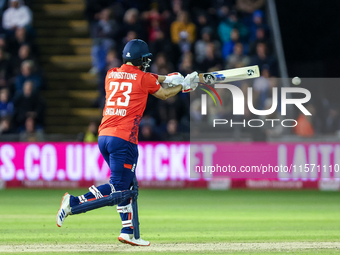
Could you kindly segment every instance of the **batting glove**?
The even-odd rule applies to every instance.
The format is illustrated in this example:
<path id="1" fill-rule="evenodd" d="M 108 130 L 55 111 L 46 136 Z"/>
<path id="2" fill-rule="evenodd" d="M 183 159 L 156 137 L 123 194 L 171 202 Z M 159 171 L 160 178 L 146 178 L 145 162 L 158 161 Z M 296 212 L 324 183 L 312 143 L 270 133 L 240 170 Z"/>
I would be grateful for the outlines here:
<path id="1" fill-rule="evenodd" d="M 185 93 L 193 91 L 197 88 L 198 84 L 198 82 L 194 82 L 195 78 L 197 81 L 198 75 L 199 74 L 195 71 L 187 75 L 184 80 L 182 84 L 183 87 L 182 92 Z"/>
<path id="2" fill-rule="evenodd" d="M 167 75 L 165 80 L 162 82 L 168 84 L 168 87 L 174 87 L 179 85 L 183 83 L 184 79 L 183 75 L 179 74 L 181 73 L 176 72 L 172 73 L 171 73 Z"/>

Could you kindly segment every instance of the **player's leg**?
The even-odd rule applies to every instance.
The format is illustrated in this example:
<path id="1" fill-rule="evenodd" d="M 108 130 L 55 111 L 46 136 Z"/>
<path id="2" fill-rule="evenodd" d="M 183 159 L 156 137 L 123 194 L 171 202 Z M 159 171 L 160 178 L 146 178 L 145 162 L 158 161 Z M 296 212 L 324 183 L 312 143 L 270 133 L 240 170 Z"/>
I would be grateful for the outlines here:
<path id="1" fill-rule="evenodd" d="M 57 224 L 60 228 L 68 215 L 83 213 L 87 211 L 99 208 L 105 206 L 110 206 L 118 204 L 130 198 L 134 192 L 127 189 L 125 190 L 116 191 L 112 183 L 110 183 L 95 187 L 94 185 L 89 188 L 89 192 L 83 195 L 79 196 L 73 196 L 66 193 L 62 199 L 61 207 L 58 211 L 56 219 Z M 107 146 L 107 142 L 111 140 L 106 137 L 99 137 L 98 143 L 102 154 L 107 163 L 110 164 L 110 160 L 109 157 L 110 153 L 106 151 Z"/>
<path id="2" fill-rule="evenodd" d="M 72 207 L 82 203 L 106 196 L 110 194 L 115 191 L 115 189 L 113 185 L 109 183 L 97 187 L 93 186 L 90 187 L 88 193 L 78 196 L 71 196 L 70 199 L 70 206 Z M 100 136 L 98 139 L 98 145 L 101 153 L 108 165 L 109 165 L 109 153 L 106 149 L 108 140 L 106 136 Z"/>
<path id="3" fill-rule="evenodd" d="M 71 206 L 70 204 L 71 196 L 67 192 L 62 199 L 61 207 L 58 211 L 56 220 L 58 227 L 62 226 L 64 221 L 68 215 L 83 213 L 95 209 L 106 206 L 111 206 L 119 204 L 129 199 L 137 193 L 133 190 L 118 191 L 114 191 L 108 195 L 102 195 L 100 191 L 94 186 L 89 188 L 93 190 L 94 198 L 82 202 L 76 205 Z"/>
<path id="4" fill-rule="evenodd" d="M 130 190 L 133 178 L 135 177 L 135 169 L 137 162 L 138 154 L 137 145 L 131 143 L 119 138 L 113 138 L 111 143 L 109 144 L 108 149 L 110 153 L 109 159 L 111 172 L 110 181 L 111 184 L 114 185 L 117 191 Z M 123 228 L 122 227 L 121 233 L 130 234 L 134 233 L 133 232 L 132 222 L 131 218 L 132 216 L 131 199 L 122 202 L 117 206 L 117 210 L 120 214 Z"/>
<path id="5" fill-rule="evenodd" d="M 138 210 L 137 204 L 138 190 L 138 185 L 137 180 L 134 176 L 131 186 L 131 190 L 135 192 L 132 196 L 130 200 L 124 202 L 117 207 L 117 212 L 119 212 L 122 220 L 122 223 L 123 227 L 121 231 L 121 234 L 128 234 L 130 238 L 134 237 L 136 239 L 140 239 L 139 227 Z"/>
<path id="6" fill-rule="evenodd" d="M 110 163 L 111 174 L 110 183 L 113 184 L 117 191 L 129 189 L 136 192 L 139 190 L 133 189 L 133 181 L 135 178 L 135 169 L 137 164 L 138 156 L 138 149 L 137 145 L 126 141 L 119 138 L 115 138 L 112 144 L 114 148 L 107 150 L 110 152 L 112 151 L 114 153 L 110 153 Z M 150 243 L 141 239 L 140 238 L 136 240 L 133 235 L 133 208 L 131 203 L 131 199 L 121 202 L 117 207 L 117 213 L 119 211 L 122 222 L 122 227 L 120 236 L 118 238 L 119 241 L 133 245 L 147 246 L 151 244 Z M 139 193 L 135 193 L 131 196 L 135 197 Z"/>

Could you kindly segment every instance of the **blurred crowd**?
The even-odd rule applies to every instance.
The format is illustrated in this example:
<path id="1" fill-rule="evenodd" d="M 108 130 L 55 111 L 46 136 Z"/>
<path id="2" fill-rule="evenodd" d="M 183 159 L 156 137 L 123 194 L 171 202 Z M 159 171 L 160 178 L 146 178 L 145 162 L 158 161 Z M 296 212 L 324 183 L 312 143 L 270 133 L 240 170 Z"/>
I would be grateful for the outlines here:
<path id="1" fill-rule="evenodd" d="M 91 73 L 98 74 L 99 80 L 100 99 L 99 104 L 103 108 L 105 98 L 104 81 L 107 70 L 122 65 L 122 58 L 121 53 L 124 46 L 129 40 L 139 38 L 145 40 L 149 45 L 150 50 L 153 55 L 150 71 L 162 75 L 177 71 L 185 75 L 194 71 L 206 72 L 255 65 L 259 65 L 265 79 L 270 77 L 277 76 L 277 62 L 273 53 L 273 45 L 271 39 L 271 32 L 267 23 L 264 8 L 265 0 L 190 0 L 186 1 L 182 0 L 149 0 L 143 1 L 131 0 L 127 1 L 87 0 L 87 7 L 85 13 L 90 25 L 91 36 L 93 40 Z M 140 140 L 179 140 L 188 139 L 190 116 L 189 112 L 190 102 L 188 94 L 180 94 L 163 102 L 150 96 L 140 128 Z M 261 96 L 259 96 L 259 104 L 265 108 L 266 95 L 271 85 L 266 81 L 259 81 L 255 88 Z M 191 104 L 197 104 L 194 99 Z"/>
<path id="2" fill-rule="evenodd" d="M 278 76 L 277 61 L 274 52 L 271 32 L 266 15 L 265 0 L 130 0 L 86 0 L 85 16 L 89 23 L 90 33 L 93 43 L 91 53 L 93 66 L 89 72 L 97 75 L 100 95 L 96 106 L 103 107 L 105 102 L 104 80 L 107 70 L 122 65 L 121 53 L 125 44 L 132 39 L 140 38 L 146 41 L 153 55 L 150 70 L 152 72 L 163 75 L 178 71 L 185 75 L 194 71 L 207 72 L 253 65 L 260 65 L 261 77 L 255 80 L 250 80 L 233 83 L 243 91 L 246 98 L 248 86 L 253 88 L 253 106 L 259 110 L 269 109 L 272 104 L 272 88 L 281 86 Z M 21 141 L 37 141 L 45 139 L 43 134 L 45 103 L 39 92 L 44 86 L 43 73 L 37 60 L 38 50 L 34 43 L 35 31 L 32 25 L 33 15 L 30 8 L 32 0 L 0 0 L 0 134 L 20 134 Z M 140 128 L 139 139 L 148 141 L 169 140 L 189 140 L 190 123 L 203 127 L 210 119 L 200 114 L 200 100 L 202 91 L 198 90 L 190 95 L 181 93 L 176 96 L 163 101 L 150 96 Z M 340 118 L 339 107 L 328 100 L 319 93 L 311 92 L 321 96 L 307 106 L 310 111 L 316 113 L 311 117 L 292 113 L 301 125 L 289 132 L 305 137 L 312 137 L 316 134 L 333 134 L 340 130 Z M 229 90 L 218 90 L 223 102 L 223 108 L 209 100 L 208 114 L 209 118 L 221 118 L 226 119 L 235 118 L 232 114 L 232 99 Z M 254 140 L 265 140 L 268 135 L 284 135 L 282 128 L 273 129 L 263 129 L 255 132 L 243 129 L 251 134 Z M 98 123 L 91 122 L 85 136 L 84 141 L 96 141 Z M 280 106 L 278 108 L 270 118 L 280 118 Z M 246 108 L 245 119 L 254 118 Z"/>
<path id="3" fill-rule="evenodd" d="M 34 44 L 35 32 L 32 26 L 33 15 L 29 6 L 25 5 L 24 0 L 1 0 L 0 3 L 0 102 L 0 134 L 20 134 L 20 140 L 25 141 L 38 141 L 43 139 L 43 132 L 45 103 L 43 99 L 40 95 L 40 91 L 43 86 L 42 72 L 37 59 L 38 50 Z"/>

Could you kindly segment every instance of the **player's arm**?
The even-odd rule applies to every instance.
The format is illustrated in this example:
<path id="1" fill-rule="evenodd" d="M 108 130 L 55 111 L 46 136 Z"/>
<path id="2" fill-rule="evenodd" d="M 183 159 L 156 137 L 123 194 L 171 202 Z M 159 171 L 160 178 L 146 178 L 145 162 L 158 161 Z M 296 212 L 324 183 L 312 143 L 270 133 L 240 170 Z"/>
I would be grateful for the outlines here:
<path id="1" fill-rule="evenodd" d="M 162 100 L 165 100 L 170 97 L 174 96 L 179 93 L 182 89 L 183 88 L 182 85 L 177 85 L 179 86 L 166 88 L 161 87 L 154 93 L 152 95 Z"/>
<path id="2" fill-rule="evenodd" d="M 161 87 L 155 93 L 151 94 L 158 98 L 164 100 L 175 95 L 181 91 L 181 89 L 183 93 L 194 91 L 197 88 L 198 84 L 197 82 L 194 82 L 195 78 L 199 77 L 198 76 L 197 72 L 192 72 L 194 73 L 189 74 L 184 78 L 186 79 L 181 78 L 177 81 L 175 81 L 181 84 L 175 84 L 175 86 L 167 88 L 163 88 Z"/>
<path id="3" fill-rule="evenodd" d="M 157 79 L 160 84 L 165 83 L 169 85 L 169 87 L 173 87 L 176 86 L 182 82 L 184 78 L 179 72 L 174 72 L 167 75 L 160 75 L 153 73 L 149 73 Z"/>
<path id="4" fill-rule="evenodd" d="M 159 83 L 163 83 L 166 79 L 167 76 L 162 75 L 158 75 L 158 81 Z"/>

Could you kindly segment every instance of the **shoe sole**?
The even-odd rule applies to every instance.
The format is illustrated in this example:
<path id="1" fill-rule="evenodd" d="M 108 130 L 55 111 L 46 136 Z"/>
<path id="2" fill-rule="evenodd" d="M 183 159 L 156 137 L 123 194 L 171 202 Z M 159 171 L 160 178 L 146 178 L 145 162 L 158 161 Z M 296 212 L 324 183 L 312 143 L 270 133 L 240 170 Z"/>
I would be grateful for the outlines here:
<path id="1" fill-rule="evenodd" d="M 150 242 L 148 245 L 143 245 L 134 243 L 126 240 L 121 237 L 118 237 L 118 240 L 123 243 L 128 244 L 132 246 L 150 246 Z"/>
<path id="2" fill-rule="evenodd" d="M 65 196 L 69 194 L 68 193 L 67 191 L 62 198 L 60 207 L 57 213 L 56 218 L 56 223 L 58 227 L 61 227 L 63 225 L 58 225 L 58 214 L 60 210 L 62 207 Z"/>

